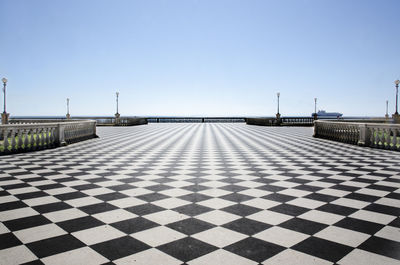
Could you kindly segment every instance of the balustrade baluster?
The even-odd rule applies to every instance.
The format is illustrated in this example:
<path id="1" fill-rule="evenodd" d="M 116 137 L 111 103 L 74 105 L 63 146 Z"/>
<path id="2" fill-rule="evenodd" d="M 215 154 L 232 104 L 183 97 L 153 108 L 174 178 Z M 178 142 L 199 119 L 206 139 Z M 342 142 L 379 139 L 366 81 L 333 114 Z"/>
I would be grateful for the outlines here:
<path id="1" fill-rule="evenodd" d="M 44 142 L 44 144 L 47 148 L 49 144 L 48 143 L 48 128 L 44 128 L 43 132 L 44 136 L 44 141 L 43 139 Z"/>
<path id="2" fill-rule="evenodd" d="M 36 148 L 35 143 L 35 134 L 36 130 L 34 129 L 30 129 L 30 149 L 33 150 Z"/>
<path id="3" fill-rule="evenodd" d="M 56 130 L 52 127 L 51 129 L 50 127 L 50 146 L 53 147 L 54 145 L 54 130 Z"/>
<path id="4" fill-rule="evenodd" d="M 41 148 L 44 148 L 45 140 L 44 142 L 45 134 L 45 128 L 41 128 L 41 135 L 40 133 L 41 137 L 40 141 L 41 143 Z"/>
<path id="5" fill-rule="evenodd" d="M 375 145 L 373 146 L 378 147 L 379 145 L 379 130 L 378 128 L 374 130 L 374 136 L 375 134 L 374 143 Z"/>
<path id="6" fill-rule="evenodd" d="M 386 149 L 390 149 L 391 145 L 390 147 L 391 141 L 391 130 L 389 129 L 384 129 L 385 133 L 384 138 L 385 138 L 384 147 Z"/>
<path id="7" fill-rule="evenodd" d="M 19 129 L 18 132 L 18 149 L 22 149 L 23 139 L 22 141 L 23 136 L 22 138 L 23 133 L 23 129 Z"/>
<path id="8" fill-rule="evenodd" d="M 15 138 L 16 134 L 16 129 L 11 129 L 11 150 L 14 151 L 16 150 L 16 142 Z"/>
<path id="9" fill-rule="evenodd" d="M 8 131 L 7 129 L 4 129 L 4 137 L 3 135 L 4 139 L 4 150 L 7 151 L 8 151 L 9 146 Z"/>
<path id="10" fill-rule="evenodd" d="M 399 142 L 397 138 L 399 136 L 399 132 L 400 130 L 398 129 L 394 129 L 396 128 L 392 129 L 393 136 L 392 140 L 392 144 L 391 148 L 394 150 L 400 150 L 400 149 L 397 145 L 399 144 Z"/>
<path id="11" fill-rule="evenodd" d="M 35 134 L 36 132 L 36 139 L 35 143 L 36 145 L 36 149 L 39 149 L 40 147 L 40 136 L 41 128 L 37 128 L 39 129 L 36 129 Z"/>
<path id="12" fill-rule="evenodd" d="M 24 149 L 26 149 L 27 151 L 28 147 L 28 135 L 29 129 L 25 129 L 24 132 Z"/>

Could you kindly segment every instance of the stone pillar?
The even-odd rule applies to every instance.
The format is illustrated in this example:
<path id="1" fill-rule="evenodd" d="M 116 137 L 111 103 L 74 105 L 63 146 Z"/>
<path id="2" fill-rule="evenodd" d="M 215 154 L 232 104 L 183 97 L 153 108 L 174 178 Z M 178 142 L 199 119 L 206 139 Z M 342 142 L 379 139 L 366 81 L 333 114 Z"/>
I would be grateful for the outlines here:
<path id="1" fill-rule="evenodd" d="M 65 136 L 64 132 L 65 128 L 64 124 L 59 123 L 57 126 L 56 132 L 55 136 L 57 137 L 55 143 L 56 141 L 56 145 L 61 146 L 66 146 L 67 144 L 65 140 Z"/>
<path id="2" fill-rule="evenodd" d="M 279 125 L 281 124 L 281 117 L 280 113 L 277 113 L 276 116 L 276 124 Z"/>
<path id="3" fill-rule="evenodd" d="M 7 113 L 3 112 L 1 115 L 2 124 L 8 124 L 9 118 L 9 113 Z"/>
<path id="4" fill-rule="evenodd" d="M 399 124 L 400 124 L 400 114 L 393 114 L 392 116 L 394 123 Z"/>
<path id="5" fill-rule="evenodd" d="M 359 139 L 357 144 L 360 146 L 369 146 L 370 144 L 370 132 L 367 127 L 367 124 L 364 123 L 359 125 L 360 132 L 359 133 Z"/>
<path id="6" fill-rule="evenodd" d="M 114 125 L 119 125 L 120 121 L 120 114 L 117 112 L 115 115 L 115 121 Z"/>

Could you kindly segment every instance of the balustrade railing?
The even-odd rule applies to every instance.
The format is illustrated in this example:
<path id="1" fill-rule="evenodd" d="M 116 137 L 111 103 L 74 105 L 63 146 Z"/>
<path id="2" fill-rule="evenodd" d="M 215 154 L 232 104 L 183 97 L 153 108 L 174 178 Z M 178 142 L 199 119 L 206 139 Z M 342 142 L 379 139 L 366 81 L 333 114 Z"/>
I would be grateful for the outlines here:
<path id="1" fill-rule="evenodd" d="M 35 123 L 31 120 L 24 121 L 22 120 L 13 120 L 12 124 L 0 125 L 0 155 L 5 154 L 29 151 L 51 148 L 91 138 L 96 137 L 96 121 L 79 121 L 57 122 L 43 122 L 43 120 Z"/>
<path id="2" fill-rule="evenodd" d="M 314 137 L 323 138 L 363 146 L 387 149 L 400 151 L 400 124 L 369 123 L 326 121 L 315 121 L 314 130 Z"/>
<path id="3" fill-rule="evenodd" d="M 245 122 L 246 118 L 240 117 L 147 117 L 147 121 L 150 123 L 212 123 L 217 122 L 236 123 Z"/>
<path id="4" fill-rule="evenodd" d="M 246 119 L 246 123 L 250 125 L 275 126 L 312 126 L 314 121 L 314 117 L 283 117 L 279 119 L 275 117 L 270 117 L 268 118 L 248 118 Z"/>

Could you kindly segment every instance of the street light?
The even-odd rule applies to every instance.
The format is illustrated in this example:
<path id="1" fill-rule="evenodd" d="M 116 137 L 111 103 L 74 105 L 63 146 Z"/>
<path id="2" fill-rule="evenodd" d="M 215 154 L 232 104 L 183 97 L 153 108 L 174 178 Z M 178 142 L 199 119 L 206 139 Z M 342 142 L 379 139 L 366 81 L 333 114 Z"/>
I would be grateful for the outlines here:
<path id="1" fill-rule="evenodd" d="M 6 85 L 8 80 L 6 79 L 8 78 L 2 78 L 3 85 L 4 101 L 4 109 L 3 113 L 6 113 Z"/>
<path id="2" fill-rule="evenodd" d="M 69 98 L 65 99 L 67 100 L 67 113 L 66 118 L 69 119 L 70 119 L 69 107 L 69 103 L 70 99 Z"/>
<path id="3" fill-rule="evenodd" d="M 116 111 L 117 109 L 116 114 L 120 114 L 118 112 L 118 104 L 119 92 L 116 92 Z"/>
<path id="4" fill-rule="evenodd" d="M 398 89 L 400 82 L 400 80 L 395 80 L 395 82 L 394 82 L 396 86 L 396 110 L 395 114 L 396 116 L 400 115 L 398 113 Z"/>
<path id="5" fill-rule="evenodd" d="M 2 78 L 3 86 L 4 102 L 4 110 L 1 116 L 2 122 L 2 124 L 8 124 L 8 119 L 9 115 L 6 111 L 6 90 L 7 80 L 8 82 L 7 78 Z"/>
<path id="6" fill-rule="evenodd" d="M 281 116 L 279 112 L 279 102 L 280 94 L 278 91 L 277 96 L 277 104 L 278 102 L 277 107 L 276 122 L 278 126 L 279 124 L 280 126 L 281 122 L 280 116 Z"/>
<path id="7" fill-rule="evenodd" d="M 314 98 L 315 105 L 314 103 L 315 107 L 315 109 L 314 113 L 313 117 L 314 115 L 314 120 L 318 119 L 317 118 L 317 110 L 316 112 L 317 108 L 317 98 Z"/>
<path id="8" fill-rule="evenodd" d="M 277 114 L 279 114 L 279 102 L 280 94 L 278 91 L 277 96 L 277 104 L 278 102 L 277 109 Z"/>
<path id="9" fill-rule="evenodd" d="M 118 106 L 119 92 L 116 92 L 116 108 L 117 112 L 115 114 L 115 120 L 114 124 L 117 125 L 119 125 L 120 121 L 120 115 L 118 111 Z"/>
<path id="10" fill-rule="evenodd" d="M 386 111 L 385 118 L 388 119 L 389 118 L 388 111 L 388 105 L 389 101 L 387 99 L 386 102 Z"/>

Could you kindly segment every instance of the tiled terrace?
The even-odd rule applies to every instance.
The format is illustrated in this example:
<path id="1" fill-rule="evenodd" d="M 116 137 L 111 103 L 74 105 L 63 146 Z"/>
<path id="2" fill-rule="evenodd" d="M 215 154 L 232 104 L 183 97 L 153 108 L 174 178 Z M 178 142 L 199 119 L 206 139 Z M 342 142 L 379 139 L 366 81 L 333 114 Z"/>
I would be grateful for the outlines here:
<path id="1" fill-rule="evenodd" d="M 136 127 L 98 128 L 98 138 L 51 150 L 0 157 L 0 264 L 160 264 L 164 265 L 175 264 L 235 265 L 248 264 L 336 264 L 348 265 L 363 264 L 400 264 L 400 154 L 396 152 L 365 148 L 312 138 L 312 128 L 268 127 L 247 126 L 243 124 L 150 124 Z"/>

